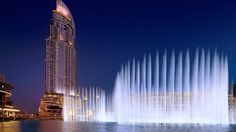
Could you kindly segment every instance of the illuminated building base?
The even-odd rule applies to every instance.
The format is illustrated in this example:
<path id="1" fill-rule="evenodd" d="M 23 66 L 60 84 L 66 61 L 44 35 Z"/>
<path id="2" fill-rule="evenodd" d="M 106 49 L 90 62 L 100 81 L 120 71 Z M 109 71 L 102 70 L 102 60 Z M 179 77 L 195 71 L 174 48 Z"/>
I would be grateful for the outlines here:
<path id="1" fill-rule="evenodd" d="M 50 93 L 46 93 L 42 99 L 41 100 L 39 110 L 39 115 L 40 119 L 62 119 L 62 115 L 63 99 L 63 94 Z"/>

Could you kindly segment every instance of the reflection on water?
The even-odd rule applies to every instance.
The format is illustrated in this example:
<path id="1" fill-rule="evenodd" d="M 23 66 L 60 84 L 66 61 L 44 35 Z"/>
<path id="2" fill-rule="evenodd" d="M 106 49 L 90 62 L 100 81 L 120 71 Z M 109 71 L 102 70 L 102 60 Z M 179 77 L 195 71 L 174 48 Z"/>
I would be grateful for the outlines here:
<path id="1" fill-rule="evenodd" d="M 10 122 L 0 122 L 0 132 L 20 132 L 20 128 L 21 130 L 20 126 L 20 122 L 16 121 L 12 122 L 14 121 Z"/>
<path id="2" fill-rule="evenodd" d="M 46 132 L 50 131 L 57 132 L 151 132 L 155 131 L 168 132 L 235 132 L 236 130 L 236 125 L 222 126 L 210 126 L 178 125 L 121 125 L 114 123 L 103 123 L 95 122 L 97 123 L 85 122 L 74 122 L 52 121 L 11 121 L 9 122 L 0 122 L 0 132 Z"/>

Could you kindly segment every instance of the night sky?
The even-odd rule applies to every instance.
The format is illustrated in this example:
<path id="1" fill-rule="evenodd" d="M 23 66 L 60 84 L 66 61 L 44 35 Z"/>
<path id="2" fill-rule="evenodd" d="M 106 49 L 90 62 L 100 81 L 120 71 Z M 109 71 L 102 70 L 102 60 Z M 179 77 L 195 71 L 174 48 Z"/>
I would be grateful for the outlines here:
<path id="1" fill-rule="evenodd" d="M 142 59 L 144 54 L 151 54 L 155 55 L 156 51 L 162 52 L 166 49 L 170 53 L 174 48 L 176 52 L 188 49 L 192 52 L 197 48 L 215 49 L 228 55 L 230 76 L 230 84 L 236 77 L 236 57 L 236 1 L 232 1 L 186 0 L 187 1 L 173 0 L 152 1 L 146 0 L 64 0 L 71 11 L 75 21 L 77 32 L 78 60 L 78 80 L 79 86 L 86 86 L 93 85 L 101 87 L 110 92 L 112 91 L 116 74 L 122 64 L 133 58 Z M 55 9 L 56 0 L 2 0 L 0 6 L 0 46 L 0 73 L 5 74 L 7 82 L 14 84 L 15 88 L 12 97 L 14 105 L 22 110 L 30 112 L 37 112 L 40 100 L 44 92 L 44 74 L 45 40 L 48 34 L 48 29 L 53 9 Z"/>

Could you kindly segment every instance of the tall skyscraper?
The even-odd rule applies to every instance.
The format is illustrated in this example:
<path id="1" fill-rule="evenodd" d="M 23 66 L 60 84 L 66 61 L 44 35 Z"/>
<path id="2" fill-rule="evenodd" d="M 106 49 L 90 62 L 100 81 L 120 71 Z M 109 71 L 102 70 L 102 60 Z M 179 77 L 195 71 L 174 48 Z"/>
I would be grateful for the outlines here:
<path id="1" fill-rule="evenodd" d="M 56 8 L 53 12 L 52 18 L 49 27 L 49 35 L 46 41 L 46 47 L 45 70 L 45 80 L 46 78 L 45 87 L 45 94 L 41 100 L 39 110 L 39 114 L 42 119 L 61 119 L 62 117 L 63 106 L 64 102 L 63 103 L 64 96 L 72 96 L 78 94 L 77 85 L 77 59 L 76 36 L 76 31 L 74 21 L 69 9 L 62 0 L 57 0 Z"/>
<path id="2" fill-rule="evenodd" d="M 74 21 L 69 9 L 68 8 L 64 3 L 62 0 L 57 0 L 56 10 L 53 10 L 53 14 L 49 28 L 50 29 L 49 33 L 49 37 L 46 40 L 46 70 L 45 68 L 46 74 L 46 93 L 57 93 L 71 95 L 75 95 L 77 92 L 77 60 L 76 37 L 76 31 Z"/>

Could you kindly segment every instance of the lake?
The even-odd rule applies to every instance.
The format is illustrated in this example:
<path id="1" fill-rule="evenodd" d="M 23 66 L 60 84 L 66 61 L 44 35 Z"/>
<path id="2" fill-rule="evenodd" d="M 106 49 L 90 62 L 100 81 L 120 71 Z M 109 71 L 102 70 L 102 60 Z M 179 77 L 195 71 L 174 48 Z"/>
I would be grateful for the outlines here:
<path id="1" fill-rule="evenodd" d="M 4 122 L 0 122 L 0 132 L 53 132 L 236 132 L 236 125 L 229 125 L 225 126 L 219 125 L 209 125 L 211 126 L 203 125 L 156 125 L 152 124 L 146 125 L 141 124 L 137 125 L 121 125 L 116 123 L 86 122 L 69 122 L 57 121 L 51 120 L 53 121 L 16 121 Z"/>

